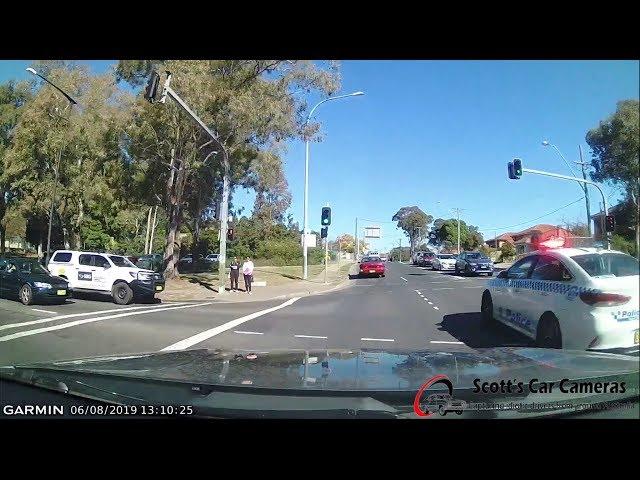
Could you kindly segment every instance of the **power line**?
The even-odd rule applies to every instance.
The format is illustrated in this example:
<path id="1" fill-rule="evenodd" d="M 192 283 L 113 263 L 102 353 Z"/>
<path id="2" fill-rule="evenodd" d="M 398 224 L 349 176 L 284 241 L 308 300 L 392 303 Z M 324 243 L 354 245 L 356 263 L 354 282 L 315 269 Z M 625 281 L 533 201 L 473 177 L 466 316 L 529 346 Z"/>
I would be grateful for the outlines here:
<path id="1" fill-rule="evenodd" d="M 550 212 L 544 214 L 538 217 L 516 224 L 508 226 L 494 227 L 481 227 L 483 228 L 478 227 L 479 230 L 500 230 L 507 229 L 527 224 L 535 221 L 552 214 L 557 212 L 574 204 L 584 200 L 584 196 L 572 202 Z"/>

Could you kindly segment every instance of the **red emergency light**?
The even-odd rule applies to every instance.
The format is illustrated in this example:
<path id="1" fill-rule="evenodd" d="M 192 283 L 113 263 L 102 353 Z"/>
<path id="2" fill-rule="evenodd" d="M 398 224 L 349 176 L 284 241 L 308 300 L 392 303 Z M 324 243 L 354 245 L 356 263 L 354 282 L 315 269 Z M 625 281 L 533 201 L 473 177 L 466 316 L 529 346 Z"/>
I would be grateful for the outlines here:
<path id="1" fill-rule="evenodd" d="M 531 245 L 534 250 L 540 250 L 571 247 L 572 243 L 570 238 L 563 235 L 564 231 L 548 230 L 550 231 L 534 235 L 531 237 Z"/>

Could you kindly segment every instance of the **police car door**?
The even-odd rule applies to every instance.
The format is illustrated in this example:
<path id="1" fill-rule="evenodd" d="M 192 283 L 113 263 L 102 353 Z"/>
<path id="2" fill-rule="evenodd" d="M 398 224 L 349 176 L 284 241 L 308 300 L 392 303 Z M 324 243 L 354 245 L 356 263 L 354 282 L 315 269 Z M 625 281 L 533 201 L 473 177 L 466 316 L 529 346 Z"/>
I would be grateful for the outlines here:
<path id="1" fill-rule="evenodd" d="M 537 323 L 544 312 L 551 311 L 562 323 L 563 314 L 569 308 L 571 308 L 571 303 L 566 300 L 566 286 L 570 284 L 573 279 L 571 274 L 561 260 L 550 255 L 542 254 L 539 258 L 531 274 L 531 278 L 533 297 L 533 304 L 530 312 L 532 318 L 534 330 L 537 329 Z"/>
<path id="2" fill-rule="evenodd" d="M 507 280 L 507 284 L 504 288 L 503 303 L 498 309 L 498 315 L 500 319 L 512 327 L 530 336 L 535 334 L 532 312 L 534 308 L 535 297 L 531 285 L 530 274 L 538 259 L 538 255 L 530 255 L 515 263 L 508 271 Z"/>

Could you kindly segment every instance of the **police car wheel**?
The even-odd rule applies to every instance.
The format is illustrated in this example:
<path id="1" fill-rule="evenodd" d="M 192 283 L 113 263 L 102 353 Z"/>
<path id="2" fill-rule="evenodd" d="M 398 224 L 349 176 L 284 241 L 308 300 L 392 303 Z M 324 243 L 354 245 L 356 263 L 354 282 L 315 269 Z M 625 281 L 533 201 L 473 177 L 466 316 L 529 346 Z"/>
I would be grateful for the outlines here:
<path id="1" fill-rule="evenodd" d="M 494 323 L 493 309 L 493 305 L 491 296 L 489 292 L 484 292 L 482 297 L 481 306 L 481 317 L 483 322 L 488 325 Z"/>
<path id="2" fill-rule="evenodd" d="M 552 314 L 545 314 L 541 319 L 538 326 L 536 341 L 537 345 L 542 348 L 551 348 L 558 349 L 562 348 L 562 340 L 560 328 L 557 318 Z"/>

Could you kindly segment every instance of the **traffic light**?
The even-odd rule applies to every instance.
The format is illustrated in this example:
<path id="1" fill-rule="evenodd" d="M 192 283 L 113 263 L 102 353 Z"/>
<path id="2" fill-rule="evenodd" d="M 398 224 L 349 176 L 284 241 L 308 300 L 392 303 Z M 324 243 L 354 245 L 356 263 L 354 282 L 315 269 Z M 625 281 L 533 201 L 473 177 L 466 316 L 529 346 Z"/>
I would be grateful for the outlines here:
<path id="1" fill-rule="evenodd" d="M 511 179 L 517 179 L 517 178 L 514 173 L 513 163 L 512 162 L 508 162 L 508 178 Z"/>
<path id="2" fill-rule="evenodd" d="M 329 226 L 331 223 L 331 208 L 329 207 L 323 207 L 322 210 L 321 221 L 321 225 L 324 226 Z"/>
<path id="3" fill-rule="evenodd" d="M 519 179 L 522 175 L 523 172 L 522 167 L 522 162 L 520 159 L 516 158 L 513 161 L 513 172 L 516 179 Z"/>
<path id="4" fill-rule="evenodd" d="M 160 81 L 160 75 L 155 71 L 153 71 L 150 77 L 146 86 L 144 94 L 144 98 L 151 103 L 154 103 L 156 100 L 156 98 Z"/>
<path id="5" fill-rule="evenodd" d="M 613 232 L 615 229 L 615 217 L 612 215 L 606 215 L 605 218 L 605 231 L 608 232 Z"/>
<path id="6" fill-rule="evenodd" d="M 230 241 L 234 240 L 234 228 L 232 227 L 227 229 L 227 240 L 231 240 Z"/>
<path id="7" fill-rule="evenodd" d="M 321 230 L 321 238 L 327 238 L 328 234 L 328 227 L 322 227 Z"/>

